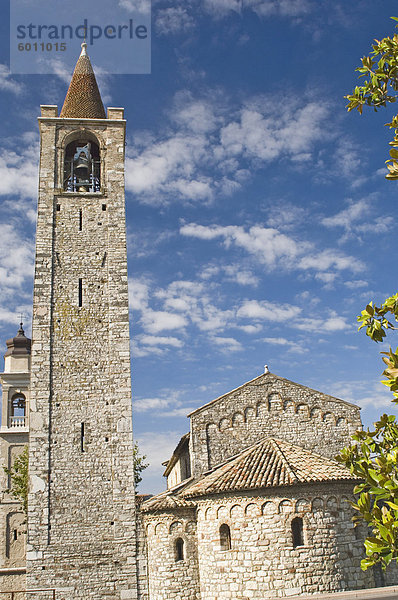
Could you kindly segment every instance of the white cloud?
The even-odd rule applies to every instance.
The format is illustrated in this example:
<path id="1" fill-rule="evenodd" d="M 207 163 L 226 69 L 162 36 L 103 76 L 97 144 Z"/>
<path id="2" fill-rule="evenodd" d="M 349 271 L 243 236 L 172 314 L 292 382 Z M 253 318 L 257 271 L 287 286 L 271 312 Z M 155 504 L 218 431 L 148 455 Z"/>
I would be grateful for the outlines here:
<path id="1" fill-rule="evenodd" d="M 338 140 L 334 156 L 335 171 L 347 178 L 351 178 L 353 181 L 353 187 L 357 187 L 364 180 L 358 180 L 356 176 L 359 170 L 363 158 L 360 154 L 357 146 L 349 139 L 343 137 Z"/>
<path id="2" fill-rule="evenodd" d="M 355 272 L 361 271 L 363 267 L 362 262 L 350 256 L 333 249 L 327 249 L 320 252 L 316 252 L 303 257 L 299 261 L 297 268 L 304 270 L 313 269 L 317 271 L 325 271 L 332 268 L 336 269 L 337 271 L 348 270 Z"/>
<path id="3" fill-rule="evenodd" d="M 149 282 L 144 280 L 140 280 L 129 278 L 129 304 L 131 310 L 143 311 L 147 307 L 148 303 L 149 293 Z"/>
<path id="4" fill-rule="evenodd" d="M 29 322 L 31 311 L 30 298 L 34 267 L 34 242 L 23 235 L 22 229 L 13 223 L 0 223 L 0 321 L 16 325 L 19 321 L 19 313 L 23 314 L 25 323 Z"/>
<path id="5" fill-rule="evenodd" d="M 224 329 L 234 318 L 235 314 L 233 309 L 224 310 L 215 306 L 210 294 L 210 288 L 205 288 L 202 283 L 187 281 L 175 281 L 164 290 L 159 290 L 155 295 L 162 300 L 166 309 L 176 311 L 180 313 L 184 313 L 186 319 L 197 326 L 200 331 L 213 331 Z"/>
<path id="6" fill-rule="evenodd" d="M 342 227 L 349 230 L 352 227 L 353 223 L 359 220 L 370 212 L 370 205 L 368 200 L 362 199 L 354 203 L 351 200 L 349 206 L 341 211 L 330 217 L 322 219 L 322 224 L 327 227 Z"/>
<path id="7" fill-rule="evenodd" d="M 272 160 L 282 155 L 294 156 L 298 153 L 308 152 L 317 141 L 321 140 L 324 135 L 322 125 L 328 111 L 325 107 L 311 101 L 303 106 L 295 106 L 288 98 L 287 105 L 278 105 L 277 110 L 271 110 L 264 105 L 264 101 L 258 101 L 251 107 L 245 107 L 241 110 L 239 119 L 228 124 L 221 131 L 221 145 L 227 156 L 242 155 L 267 161 Z"/>
<path id="8" fill-rule="evenodd" d="M 201 302 L 202 306 L 201 310 L 191 316 L 192 320 L 198 327 L 202 331 L 213 331 L 225 329 L 226 326 L 233 321 L 235 315 L 233 310 L 222 310 L 213 305 L 202 300 Z"/>
<path id="9" fill-rule="evenodd" d="M 258 324 L 254 325 L 241 325 L 237 326 L 238 329 L 248 334 L 254 334 L 259 333 L 262 329 L 263 328 L 261 324 Z"/>
<path id="10" fill-rule="evenodd" d="M 308 348 L 306 348 L 302 345 L 296 342 L 294 342 L 282 337 L 264 337 L 264 342 L 272 345 L 281 346 L 287 348 L 287 352 L 290 352 L 300 354 L 308 352 Z"/>
<path id="11" fill-rule="evenodd" d="M 368 286 L 368 282 L 364 280 L 353 280 L 351 281 L 346 281 L 345 280 L 344 285 L 350 289 L 356 289 L 362 287 L 366 287 Z"/>
<path id="12" fill-rule="evenodd" d="M 0 223 L 0 284 L 5 287 L 10 288 L 22 288 L 27 278 L 32 278 L 34 267 L 34 245 L 32 240 L 25 239 L 20 230 L 15 226 L 5 223 Z"/>
<path id="13" fill-rule="evenodd" d="M 229 100 L 220 93 L 208 92 L 206 97 L 196 98 L 187 90 L 177 93 L 169 113 L 170 127 L 162 132 L 157 138 L 144 132 L 136 136 L 129 148 L 126 163 L 126 189 L 137 195 L 139 201 L 154 204 L 183 200 L 198 202 L 208 202 L 218 195 L 229 195 L 235 193 L 252 172 L 261 168 L 268 162 L 283 158 L 296 162 L 298 155 L 301 161 L 310 159 L 317 144 L 324 141 L 323 125 L 328 111 L 326 106 L 310 101 L 298 103 L 296 99 L 287 95 L 282 104 L 277 106 L 266 96 L 252 98 L 239 108 L 231 108 Z"/>
<path id="14" fill-rule="evenodd" d="M 306 0 L 205 0 L 204 5 L 204 9 L 209 13 L 216 17 L 220 18 L 226 15 L 232 11 L 240 13 L 244 10 L 251 10 L 261 17 L 264 18 L 276 15 L 282 17 L 289 17 L 291 18 L 300 16 L 306 13 L 310 10 L 310 3 Z"/>
<path id="15" fill-rule="evenodd" d="M 223 267 L 223 268 L 228 280 L 244 286 L 250 285 L 256 287 L 259 283 L 259 278 L 253 274 L 250 270 L 242 268 L 238 265 L 231 265 Z"/>
<path id="16" fill-rule="evenodd" d="M 9 67 L 4 64 L 0 64 L 0 90 L 10 92 L 18 96 L 23 90 L 23 84 L 11 78 L 10 75 Z"/>
<path id="17" fill-rule="evenodd" d="M 139 13 L 145 15 L 150 14 L 151 8 L 151 4 L 150 0 L 119 0 L 118 5 L 129 12 L 135 13 Z"/>
<path id="18" fill-rule="evenodd" d="M 213 225 L 207 226 L 191 223 L 183 225 L 179 230 L 182 235 L 204 240 L 223 239 L 224 245 L 228 248 L 232 245 L 243 248 L 250 254 L 255 255 L 259 262 L 266 265 L 270 269 L 277 267 L 287 271 L 294 270 L 313 270 L 319 273 L 325 273 L 332 269 L 336 271 L 349 270 L 356 272 L 362 269 L 362 264 L 359 260 L 334 249 L 316 250 L 310 242 L 298 241 L 272 228 L 268 228 L 258 225 L 250 227 L 247 231 L 241 226 L 221 226 Z"/>
<path id="19" fill-rule="evenodd" d="M 270 215 L 267 221 L 267 226 L 281 230 L 289 230 L 294 228 L 305 220 L 307 213 L 303 207 L 298 207 L 282 199 L 279 201 L 274 203 L 270 210 Z M 279 209 L 283 205 L 283 210 Z"/>
<path id="20" fill-rule="evenodd" d="M 23 199 L 32 199 L 37 197 L 38 181 L 38 144 L 32 144 L 22 148 L 24 150 L 19 154 L 13 150 L 3 147 L 0 151 L 0 195 L 7 196 L 19 196 Z"/>
<path id="21" fill-rule="evenodd" d="M 391 400 L 392 396 L 387 387 L 381 384 L 380 381 L 370 381 L 367 379 L 360 380 L 333 382 L 329 383 L 329 393 L 330 393 L 349 402 L 360 405 L 362 407 L 373 407 L 379 409 L 388 407 L 391 410 L 392 405 Z"/>
<path id="22" fill-rule="evenodd" d="M 353 325 L 348 323 L 347 322 L 346 318 L 339 316 L 333 312 L 332 315 L 323 319 L 318 317 L 309 317 L 301 318 L 292 322 L 292 326 L 297 329 L 309 332 L 327 332 L 329 333 L 337 331 L 342 331 L 353 327 Z"/>
<path id="23" fill-rule="evenodd" d="M 243 0 L 243 6 L 249 7 L 260 16 L 265 17 L 273 15 L 278 15 L 284 17 L 295 17 L 303 15 L 310 11 L 311 6 L 309 0 Z"/>
<path id="24" fill-rule="evenodd" d="M 240 342 L 234 338 L 230 337 L 212 336 L 211 340 L 215 345 L 220 347 L 223 352 L 227 353 L 232 352 L 241 351 L 243 348 Z"/>
<path id="25" fill-rule="evenodd" d="M 194 19 L 185 8 L 179 6 L 177 7 L 171 7 L 164 9 L 160 9 L 155 15 L 155 21 L 158 34 L 163 35 L 168 35 L 172 34 L 185 33 L 191 30 L 194 26 Z"/>
<path id="26" fill-rule="evenodd" d="M 166 408 L 170 403 L 168 399 L 164 398 L 150 397 L 151 398 L 143 398 L 137 399 L 133 401 L 133 408 L 137 413 L 150 411 L 154 410 L 158 410 L 162 408 Z"/>
<path id="27" fill-rule="evenodd" d="M 202 162 L 206 154 L 206 141 L 200 136 L 191 135 L 187 137 L 178 134 L 166 140 L 153 143 L 143 150 L 140 155 L 126 157 L 126 188 L 133 193 L 139 195 L 145 194 L 154 203 L 160 203 L 163 199 L 162 194 L 172 195 L 177 199 L 208 199 L 213 196 L 209 178 L 196 172 L 196 165 Z"/>
<path id="28" fill-rule="evenodd" d="M 340 211 L 332 216 L 323 218 L 321 223 L 328 228 L 341 227 L 346 232 L 339 242 L 344 242 L 353 236 L 361 239 L 361 235 L 369 233 L 378 234 L 385 233 L 391 229 L 394 225 L 394 221 L 393 217 L 388 215 L 376 216 L 374 214 L 375 207 L 371 205 L 375 198 L 364 198 L 355 202 L 349 199 L 347 208 Z"/>
<path id="29" fill-rule="evenodd" d="M 250 300 L 246 300 L 238 310 L 237 315 L 238 317 L 249 318 L 256 320 L 267 320 L 282 323 L 290 320 L 298 316 L 301 312 L 301 308 L 292 305 L 284 304 L 278 304 L 265 301 Z"/>
<path id="30" fill-rule="evenodd" d="M 181 399 L 183 392 L 164 388 L 158 396 L 152 397 L 140 397 L 133 399 L 133 409 L 137 412 L 143 413 L 157 410 L 153 414 L 157 416 L 161 416 L 159 411 L 163 411 L 162 414 L 167 415 L 169 410 L 174 410 L 180 408 L 182 404 Z"/>
<path id="31" fill-rule="evenodd" d="M 253 226 L 247 231 L 241 226 L 205 226 L 193 223 L 184 225 L 180 229 L 180 233 L 185 236 L 193 237 L 205 240 L 210 240 L 222 237 L 227 248 L 233 243 L 238 246 L 243 248 L 250 253 L 255 255 L 264 263 L 272 268 L 278 260 L 284 259 L 291 260 L 304 250 L 307 245 L 306 243 L 298 244 L 291 238 L 285 235 L 280 233 L 275 229 L 258 226 Z"/>
<path id="32" fill-rule="evenodd" d="M 219 281 L 221 276 L 225 276 L 226 281 L 236 283 L 243 286 L 250 286 L 257 287 L 260 281 L 259 277 L 253 273 L 251 269 L 245 267 L 238 263 L 228 265 L 214 264 L 206 265 L 199 274 L 200 278 L 206 280 L 215 279 Z"/>
<path id="33" fill-rule="evenodd" d="M 230 301 L 227 293 L 222 291 L 221 281 L 204 283 L 200 281 L 176 280 L 163 288 L 142 280 L 133 283 L 130 289 L 136 291 L 131 294 L 130 305 L 135 307 L 140 314 L 135 327 L 136 331 L 132 343 L 132 353 L 134 357 L 159 356 L 171 351 L 175 352 L 184 347 L 196 329 L 196 336 L 200 335 L 202 340 L 206 338 L 208 343 L 224 352 L 238 351 L 242 349 L 240 340 L 230 335 L 231 328 L 248 335 L 258 334 L 264 327 L 263 322 L 267 322 L 268 331 L 272 327 L 289 327 L 311 333 L 331 333 L 348 329 L 350 325 L 345 318 L 330 310 L 326 317 L 315 311 L 314 302 L 310 318 L 302 315 L 303 309 L 298 305 L 247 298 L 237 304 Z M 284 344 L 289 351 L 303 352 L 301 345 L 295 345 L 281 336 L 273 336 L 269 334 L 266 341 L 280 345 Z M 308 296 L 303 296 L 301 300 L 308 304 Z M 142 331 L 137 330 L 138 325 L 142 327 Z M 224 272 L 221 266 L 219 273 Z"/>
<path id="34" fill-rule="evenodd" d="M 178 348 L 183 346 L 183 342 L 175 337 L 167 336 L 169 337 L 163 336 L 158 336 L 142 335 L 139 339 L 140 343 L 146 346 L 170 346 Z"/>
<path id="35" fill-rule="evenodd" d="M 53 73 L 59 77 L 68 87 L 71 81 L 72 73 L 70 69 L 63 61 L 58 58 L 47 58 L 46 56 L 45 63 L 48 71 Z"/>
<path id="36" fill-rule="evenodd" d="M 144 330 L 152 334 L 156 334 L 166 330 L 185 329 L 188 323 L 187 319 L 181 315 L 164 311 L 156 311 L 148 309 L 143 313 L 141 320 Z"/>

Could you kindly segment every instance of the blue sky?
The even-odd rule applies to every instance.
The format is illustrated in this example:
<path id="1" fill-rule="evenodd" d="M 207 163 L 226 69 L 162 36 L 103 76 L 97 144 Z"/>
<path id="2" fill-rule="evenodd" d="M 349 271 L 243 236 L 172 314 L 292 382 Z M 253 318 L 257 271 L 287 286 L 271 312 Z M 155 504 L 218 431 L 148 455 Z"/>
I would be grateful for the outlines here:
<path id="1" fill-rule="evenodd" d="M 186 413 L 262 373 L 265 363 L 273 373 L 361 405 L 364 424 L 369 426 L 383 411 L 396 412 L 381 381 L 380 347 L 357 331 L 356 316 L 371 298 L 379 302 L 396 291 L 395 264 L 398 184 L 383 179 L 391 132 L 383 126 L 394 114 L 393 107 L 377 113 L 346 114 L 344 96 L 357 83 L 354 70 L 374 39 L 393 33 L 396 2 L 331 2 L 315 0 L 172 0 L 152 3 L 152 73 L 147 75 L 108 75 L 96 61 L 95 49 L 89 49 L 105 105 L 125 107 L 127 121 L 126 199 L 131 316 L 134 430 L 141 447 L 151 460 L 140 491 L 155 492 L 163 489 L 161 462 L 167 459 L 189 424 Z M 2 4 L 0 24 L 0 204 L 0 340 L 5 351 L 5 340 L 15 333 L 21 310 L 30 333 L 37 185 L 39 104 L 63 104 L 71 74 L 58 60 L 54 75 L 14 75 L 9 72 L 8 13 Z"/>

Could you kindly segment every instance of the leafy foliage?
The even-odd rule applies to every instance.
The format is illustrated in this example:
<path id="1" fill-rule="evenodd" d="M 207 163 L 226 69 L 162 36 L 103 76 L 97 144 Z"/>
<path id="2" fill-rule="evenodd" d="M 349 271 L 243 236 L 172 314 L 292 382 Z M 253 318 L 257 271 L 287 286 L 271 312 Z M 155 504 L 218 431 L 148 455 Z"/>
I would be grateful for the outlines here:
<path id="1" fill-rule="evenodd" d="M 357 501 L 351 504 L 360 515 L 353 517 L 356 524 L 362 519 L 366 521 L 372 530 L 372 535 L 365 539 L 366 558 L 361 562 L 361 566 L 364 570 L 378 562 L 385 568 L 392 560 L 398 560 L 398 425 L 394 416 L 383 415 L 375 425 L 375 431 L 359 431 L 353 436 L 353 440 L 358 442 L 342 451 L 340 461 L 345 463 L 350 469 L 353 474 L 362 479 L 361 483 L 355 487 L 354 493 L 359 495 Z"/>
<path id="2" fill-rule="evenodd" d="M 29 486 L 28 471 L 29 460 L 28 451 L 28 446 L 25 446 L 21 454 L 15 458 L 14 462 L 11 468 L 3 467 L 6 474 L 10 476 L 11 480 L 11 488 L 6 490 L 9 493 L 15 498 L 20 501 L 23 512 L 27 515 L 28 505 L 28 490 Z"/>
<path id="3" fill-rule="evenodd" d="M 362 65 L 356 69 L 361 74 L 359 78 L 366 78 L 362 86 L 356 86 L 352 94 L 345 96 L 349 101 L 347 107 L 348 111 L 357 110 L 362 115 L 364 105 L 373 107 L 376 112 L 379 107 L 384 107 L 389 103 L 396 103 L 398 90 L 398 33 L 391 37 L 385 37 L 381 41 L 376 40 L 372 47 L 372 51 L 369 55 L 362 58 Z M 398 116 L 397 114 L 387 126 L 395 130 L 394 138 L 391 143 L 390 158 L 386 163 L 389 171 L 385 178 L 394 180 L 398 179 Z M 397 17 L 392 17 L 393 21 L 398 21 Z"/>
<path id="4" fill-rule="evenodd" d="M 398 324 L 398 293 L 386 299 L 384 303 L 379 307 L 370 302 L 357 318 L 360 324 L 359 329 L 366 327 L 366 334 L 373 340 L 380 343 L 386 336 L 386 332 L 389 328 L 393 330 L 398 328 L 391 322 L 391 316 Z M 398 348 L 394 351 L 390 348 L 388 352 L 382 352 L 384 362 L 386 367 L 383 373 L 387 378 L 382 383 L 389 387 L 393 394 L 394 398 L 392 401 L 398 404 Z"/>
<path id="5" fill-rule="evenodd" d="M 135 488 L 142 480 L 141 474 L 149 465 L 149 463 L 145 463 L 146 455 L 140 455 L 138 445 L 136 441 L 133 447 L 134 476 Z"/>
<path id="6" fill-rule="evenodd" d="M 346 465 L 354 475 L 362 480 L 353 490 L 358 496 L 357 502 L 351 504 L 359 514 L 353 518 L 356 524 L 362 519 L 366 520 L 373 534 L 365 539 L 366 558 L 360 563 L 363 570 L 380 562 L 384 570 L 392 560 L 398 561 L 398 425 L 395 415 L 384 415 L 374 424 L 375 430 L 359 431 L 352 438 L 355 443 L 342 450 L 338 460 Z M 384 340 L 387 330 L 396 328 L 392 321 L 398 322 L 398 293 L 388 298 L 379 308 L 370 302 L 358 317 L 359 329 L 366 327 L 366 333 L 373 341 L 380 342 Z M 382 382 L 394 393 L 393 402 L 398 404 L 398 347 L 395 352 L 390 348 L 388 352 L 382 352 L 386 368 L 382 374 L 388 378 Z"/>

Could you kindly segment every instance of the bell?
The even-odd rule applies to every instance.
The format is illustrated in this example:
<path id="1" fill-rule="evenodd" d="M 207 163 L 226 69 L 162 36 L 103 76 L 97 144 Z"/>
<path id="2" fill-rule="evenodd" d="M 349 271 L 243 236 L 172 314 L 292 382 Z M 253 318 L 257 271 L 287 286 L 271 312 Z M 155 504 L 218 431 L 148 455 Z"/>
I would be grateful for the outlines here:
<path id="1" fill-rule="evenodd" d="M 89 142 L 86 146 L 82 147 L 77 147 L 73 162 L 73 167 L 74 173 L 76 177 L 78 186 L 90 186 L 90 179 L 91 169 L 92 163 L 90 149 L 91 145 Z"/>

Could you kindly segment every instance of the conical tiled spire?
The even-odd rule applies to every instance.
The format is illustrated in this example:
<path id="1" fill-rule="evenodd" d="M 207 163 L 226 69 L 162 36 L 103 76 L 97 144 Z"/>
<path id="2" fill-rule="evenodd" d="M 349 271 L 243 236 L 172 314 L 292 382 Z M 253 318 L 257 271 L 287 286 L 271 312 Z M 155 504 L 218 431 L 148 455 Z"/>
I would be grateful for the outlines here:
<path id="1" fill-rule="evenodd" d="M 67 118 L 94 118 L 105 119 L 105 112 L 93 69 L 89 58 L 86 51 L 87 44 L 83 42 L 81 53 L 76 65 L 66 97 L 60 116 Z"/>

